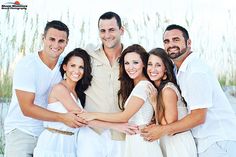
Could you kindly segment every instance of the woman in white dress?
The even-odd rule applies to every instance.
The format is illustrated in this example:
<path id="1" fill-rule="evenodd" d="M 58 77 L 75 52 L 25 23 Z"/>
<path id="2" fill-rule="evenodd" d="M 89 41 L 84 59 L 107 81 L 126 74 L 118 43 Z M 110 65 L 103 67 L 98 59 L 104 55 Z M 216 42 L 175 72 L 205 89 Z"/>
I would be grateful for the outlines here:
<path id="1" fill-rule="evenodd" d="M 90 61 L 90 57 L 84 49 L 76 48 L 71 52 L 67 54 L 62 63 L 60 69 L 61 75 L 63 76 L 63 80 L 59 83 L 53 86 L 48 98 L 48 103 L 47 109 L 57 112 L 65 113 L 69 111 L 78 111 L 82 112 L 85 102 L 85 96 L 84 92 L 89 86 L 92 79 Z M 79 152 L 77 146 L 78 139 L 76 135 L 79 129 L 73 128 L 69 127 L 62 123 L 56 122 L 49 122 L 45 121 L 44 124 L 45 130 L 41 134 L 38 139 L 36 147 L 34 150 L 34 157 L 76 157 Z M 115 123 L 103 122 L 94 120 L 88 123 L 84 121 L 89 126 L 94 126 L 98 127 L 114 129 L 121 132 L 128 133 L 132 134 L 133 130 L 137 130 L 137 127 L 135 126 L 119 123 Z M 74 124 L 74 127 L 78 127 L 78 124 Z"/>
<path id="2" fill-rule="evenodd" d="M 80 116 L 89 121 L 94 119 L 112 122 L 126 122 L 135 124 L 141 126 L 150 123 L 154 113 L 154 110 L 148 99 L 148 86 L 153 84 L 149 82 L 146 70 L 145 71 L 148 58 L 148 54 L 142 46 L 135 44 L 126 48 L 122 53 L 119 61 L 120 67 L 120 72 L 119 76 L 120 84 L 120 89 L 118 93 L 119 106 L 124 112 L 112 113 L 100 113 L 96 112 L 82 113 Z M 127 157 L 162 157 L 162 153 L 159 146 L 158 142 L 151 143 L 143 140 L 143 138 L 138 134 L 134 135 L 127 135 L 126 140 L 124 156 Z"/>
<path id="3" fill-rule="evenodd" d="M 172 123 L 182 118 L 188 114 L 187 111 L 186 104 L 184 100 L 181 96 L 180 91 L 177 85 L 176 80 L 174 73 L 174 66 L 172 62 L 167 55 L 163 49 L 159 48 L 155 48 L 148 53 L 150 54 L 147 66 L 147 73 L 149 77 L 154 83 L 156 87 L 150 86 L 149 91 L 150 89 L 150 100 L 153 105 L 155 109 L 155 115 L 157 124 L 164 125 Z M 160 139 L 160 143 L 163 154 L 164 157 L 197 157 L 196 147 L 191 131 L 187 131 L 170 136 L 165 136 Z"/>
<path id="4" fill-rule="evenodd" d="M 84 92 L 88 87 L 92 78 L 91 73 L 90 58 L 86 51 L 80 48 L 76 48 L 65 57 L 61 65 L 60 70 L 62 76 L 64 76 L 62 81 L 57 84 L 53 86 L 48 98 L 48 109 L 52 111 L 64 113 L 75 110 L 82 111 L 81 103 L 83 106 L 85 102 L 85 96 Z M 44 124 L 45 130 L 41 134 L 38 139 L 36 147 L 34 150 L 34 157 L 76 157 L 76 141 L 75 134 L 77 129 L 69 127 L 62 123 L 56 122 L 49 122 L 45 121 Z"/>

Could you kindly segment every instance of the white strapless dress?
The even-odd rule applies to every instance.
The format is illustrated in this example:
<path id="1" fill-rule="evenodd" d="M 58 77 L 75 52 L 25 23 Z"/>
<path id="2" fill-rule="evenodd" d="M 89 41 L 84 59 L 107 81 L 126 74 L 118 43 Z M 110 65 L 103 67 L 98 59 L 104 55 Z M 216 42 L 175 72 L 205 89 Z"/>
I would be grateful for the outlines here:
<path id="1" fill-rule="evenodd" d="M 55 132 L 50 131 L 46 129 L 42 132 L 38 139 L 37 145 L 36 146 L 34 150 L 34 157 L 76 157 L 76 133 L 77 129 L 69 127 L 62 123 L 58 122 L 53 122 L 45 121 L 44 123 L 44 127 L 47 128 L 51 128 L 63 131 L 70 132 L 74 133 L 74 135 L 67 135 Z M 54 103 L 50 103 L 47 108 L 48 110 L 62 113 L 66 113 L 67 111 L 61 102 L 55 102 Z"/>

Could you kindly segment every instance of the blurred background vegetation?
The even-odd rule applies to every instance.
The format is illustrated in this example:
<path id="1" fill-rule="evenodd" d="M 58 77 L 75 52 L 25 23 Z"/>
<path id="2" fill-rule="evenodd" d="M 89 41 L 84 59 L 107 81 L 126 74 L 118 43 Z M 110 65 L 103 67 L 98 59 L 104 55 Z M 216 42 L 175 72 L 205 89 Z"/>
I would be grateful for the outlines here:
<path id="1" fill-rule="evenodd" d="M 3 128 L 3 122 L 11 96 L 12 84 L 12 77 L 15 65 L 22 57 L 29 53 L 35 53 L 42 48 L 41 38 L 42 32 L 47 20 L 53 20 L 36 14 L 30 14 L 26 11 L 1 10 L 0 19 L 0 91 L 0 112 L 1 116 L 0 127 L 0 154 L 3 154 L 4 143 Z M 204 21 L 199 21 L 199 17 L 192 13 L 186 12 L 182 20 L 179 24 L 187 28 L 190 34 L 192 41 L 192 49 L 204 60 L 210 65 L 215 72 L 222 86 L 236 86 L 236 28 L 235 17 L 230 10 L 226 10 L 224 18 L 219 23 L 215 23 Z M 148 14 L 143 12 L 135 16 L 129 16 L 125 13 L 120 13 L 125 30 L 125 34 L 121 41 L 126 45 L 137 43 L 143 45 L 147 51 L 155 47 L 163 47 L 162 40 L 162 35 L 166 26 L 174 22 L 171 18 L 157 11 Z M 88 43 L 99 44 L 99 40 L 97 30 L 97 21 L 98 17 L 93 18 L 89 16 L 79 18 L 72 12 L 68 9 L 54 19 L 60 20 L 66 23 L 70 30 L 69 43 L 64 54 L 65 54 L 76 47 L 80 47 L 84 48 Z M 222 23 L 226 26 L 224 29 L 218 31 L 215 25 Z M 235 92 L 231 94 L 235 96 Z"/>

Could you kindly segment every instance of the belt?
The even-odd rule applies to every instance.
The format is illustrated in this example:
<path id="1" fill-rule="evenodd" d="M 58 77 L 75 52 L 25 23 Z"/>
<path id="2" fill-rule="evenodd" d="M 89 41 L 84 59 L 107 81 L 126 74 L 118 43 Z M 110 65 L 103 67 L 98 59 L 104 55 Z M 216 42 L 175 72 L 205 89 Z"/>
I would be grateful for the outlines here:
<path id="1" fill-rule="evenodd" d="M 75 134 L 72 132 L 60 130 L 52 128 L 47 127 L 46 129 L 51 132 L 56 133 L 58 133 L 66 135 L 70 135 L 70 136 Z"/>

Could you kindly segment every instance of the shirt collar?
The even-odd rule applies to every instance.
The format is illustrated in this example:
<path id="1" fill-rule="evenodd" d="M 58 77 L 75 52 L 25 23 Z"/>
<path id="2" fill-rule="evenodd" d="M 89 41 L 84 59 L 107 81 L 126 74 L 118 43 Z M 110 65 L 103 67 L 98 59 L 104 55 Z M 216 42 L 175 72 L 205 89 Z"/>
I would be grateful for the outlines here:
<path id="1" fill-rule="evenodd" d="M 102 43 L 100 46 L 95 49 L 96 51 L 94 52 L 102 53 L 104 56 L 105 58 L 105 53 L 104 48 Z M 125 49 L 126 48 L 128 47 L 126 46 L 122 43 L 121 42 L 122 48 L 121 54 Z M 120 56 L 119 58 L 118 56 L 117 61 L 119 61 Z M 100 51 L 99 52 L 99 50 L 100 50 Z"/>
<path id="2" fill-rule="evenodd" d="M 196 54 L 192 53 L 188 55 L 181 65 L 178 71 L 180 71 L 185 72 L 189 64 L 190 62 L 191 64 L 192 60 L 194 60 L 196 58 Z"/>
<path id="3" fill-rule="evenodd" d="M 103 51 L 105 53 L 104 51 L 103 44 L 102 44 L 95 49 L 95 50 L 99 50 L 99 49 Z M 122 43 L 121 42 L 122 48 L 122 53 L 124 50 L 127 46 L 126 46 Z"/>

